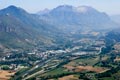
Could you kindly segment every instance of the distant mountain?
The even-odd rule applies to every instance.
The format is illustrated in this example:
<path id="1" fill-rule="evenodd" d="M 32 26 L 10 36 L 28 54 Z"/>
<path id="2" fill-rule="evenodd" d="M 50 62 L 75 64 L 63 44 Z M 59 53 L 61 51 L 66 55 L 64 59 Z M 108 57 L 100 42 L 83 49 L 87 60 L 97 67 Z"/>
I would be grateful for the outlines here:
<path id="1" fill-rule="evenodd" d="M 50 12 L 50 10 L 46 8 L 47 9 L 45 9 L 41 11 L 37 12 L 37 14 L 41 15 L 46 14 Z"/>
<path id="2" fill-rule="evenodd" d="M 73 31 L 74 29 L 74 31 L 83 29 L 87 30 L 85 29 L 105 29 L 118 27 L 118 25 L 114 23 L 106 13 L 100 12 L 93 8 L 88 6 L 83 6 L 75 7 L 67 5 L 63 5 L 59 6 L 50 11 L 48 12 L 50 13 L 47 13 L 40 15 L 40 19 L 42 19 L 46 21 L 47 21 L 52 24 L 56 24 L 58 28 L 58 25 L 60 29 L 68 30 Z"/>
<path id="3" fill-rule="evenodd" d="M 111 19 L 117 23 L 120 24 L 120 15 L 115 15 L 111 16 Z"/>
<path id="4" fill-rule="evenodd" d="M 31 49 L 36 46 L 39 45 L 40 47 L 51 46 L 55 44 L 57 38 L 55 37 L 60 35 L 59 30 L 53 26 L 39 19 L 37 15 L 33 14 L 30 14 L 24 10 L 18 7 L 12 6 L 10 6 L 4 9 L 0 10 L 0 46 L 3 46 L 1 47 L 0 47 L 0 51 L 4 52 L 4 49 Z"/>

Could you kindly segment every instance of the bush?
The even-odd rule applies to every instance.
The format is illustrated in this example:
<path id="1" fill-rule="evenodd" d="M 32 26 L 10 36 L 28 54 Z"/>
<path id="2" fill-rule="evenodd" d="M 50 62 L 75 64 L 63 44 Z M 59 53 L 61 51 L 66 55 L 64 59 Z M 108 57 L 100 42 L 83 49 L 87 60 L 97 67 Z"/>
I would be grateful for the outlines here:
<path id="1" fill-rule="evenodd" d="M 3 68 L 1 69 L 6 70 L 10 70 L 9 66 L 6 65 L 1 67 Z"/>

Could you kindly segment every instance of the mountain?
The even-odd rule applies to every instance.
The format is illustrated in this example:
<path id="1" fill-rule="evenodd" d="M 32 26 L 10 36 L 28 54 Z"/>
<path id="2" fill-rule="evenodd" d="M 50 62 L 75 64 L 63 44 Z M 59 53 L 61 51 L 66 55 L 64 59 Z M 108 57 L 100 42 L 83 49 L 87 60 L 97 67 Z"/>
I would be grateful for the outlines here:
<path id="1" fill-rule="evenodd" d="M 66 44 L 66 41 L 67 43 L 69 39 L 68 36 L 70 35 L 72 35 L 68 33 L 70 32 L 85 30 L 90 30 L 107 29 L 113 27 L 117 27 L 118 25 L 113 22 L 109 17 L 107 14 L 100 12 L 93 8 L 88 6 L 83 6 L 75 7 L 67 5 L 62 5 L 55 8 L 51 10 L 46 9 L 36 14 L 30 14 L 23 9 L 12 5 L 8 7 L 1 10 L 0 11 L 0 53 L 6 53 L 15 50 L 13 49 L 28 51 L 26 50 L 31 50 L 37 48 L 41 50 L 43 49 L 50 48 L 54 46 L 55 47 L 59 45 Z"/>
<path id="2" fill-rule="evenodd" d="M 59 26 L 60 29 L 63 29 L 67 31 L 67 30 L 71 31 L 75 31 L 83 29 L 85 30 L 88 29 L 106 29 L 111 28 L 118 27 L 118 25 L 112 21 L 108 15 L 106 13 L 100 12 L 93 8 L 88 6 L 83 6 L 75 7 L 67 5 L 62 5 L 60 6 L 59 6 L 53 9 L 47 13 L 40 15 L 40 19 L 42 19 L 52 24 L 54 24 L 58 26 Z"/>
<path id="3" fill-rule="evenodd" d="M 58 36 L 60 35 L 59 30 L 52 25 L 51 25 L 47 23 L 42 20 L 39 19 L 37 15 L 33 14 L 31 14 L 20 8 L 15 6 L 10 6 L 4 9 L 0 10 L 0 46 L 3 46 L 1 47 L 0 48 L 0 52 L 4 52 L 3 53 L 7 51 L 8 49 L 8 51 L 14 49 L 26 49 L 24 50 L 30 49 L 30 50 L 34 48 L 39 45 L 39 46 L 45 48 L 43 47 L 48 47 L 54 45 L 55 45 L 56 41 L 56 35 Z"/>
<path id="4" fill-rule="evenodd" d="M 120 15 L 114 15 L 110 17 L 112 18 L 111 19 L 115 22 L 119 24 L 120 24 Z"/>
<path id="5" fill-rule="evenodd" d="M 46 8 L 47 9 L 45 9 L 41 11 L 37 12 L 37 14 L 41 15 L 46 14 L 50 12 L 50 10 Z"/>

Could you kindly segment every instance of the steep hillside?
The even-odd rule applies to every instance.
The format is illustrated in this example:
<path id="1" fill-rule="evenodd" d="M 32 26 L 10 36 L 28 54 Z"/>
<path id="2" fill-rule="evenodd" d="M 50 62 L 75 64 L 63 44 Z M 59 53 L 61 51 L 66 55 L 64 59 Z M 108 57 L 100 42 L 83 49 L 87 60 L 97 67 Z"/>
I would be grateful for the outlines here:
<path id="1" fill-rule="evenodd" d="M 39 19 L 37 15 L 30 14 L 28 13 L 24 10 L 20 8 L 14 6 L 10 6 L 4 9 L 0 10 L 0 46 L 2 46 L 1 49 L 2 51 L 0 52 L 6 52 L 3 50 L 8 49 L 29 49 L 33 48 L 38 45 L 42 47 L 42 46 L 46 47 L 51 46 L 55 44 L 56 44 L 56 35 L 59 36 L 60 34 L 58 29 L 51 25 Z"/>

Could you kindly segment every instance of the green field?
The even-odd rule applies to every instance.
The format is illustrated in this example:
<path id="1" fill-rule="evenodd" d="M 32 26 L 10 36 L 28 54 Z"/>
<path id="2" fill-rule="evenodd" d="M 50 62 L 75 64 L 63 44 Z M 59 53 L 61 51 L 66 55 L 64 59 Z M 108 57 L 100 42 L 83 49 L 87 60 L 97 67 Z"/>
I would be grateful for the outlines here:
<path id="1" fill-rule="evenodd" d="M 57 68 L 53 70 L 41 75 L 42 76 L 47 76 L 52 75 L 50 76 L 61 74 L 65 73 L 69 73 L 67 70 L 66 72 L 64 68 Z"/>
<path id="2" fill-rule="evenodd" d="M 99 57 L 95 56 L 96 57 L 85 58 L 81 58 L 71 61 L 75 63 L 75 65 L 82 64 L 92 66 L 98 62 L 99 61 Z M 69 63 L 68 63 L 69 65 L 71 64 Z"/>

